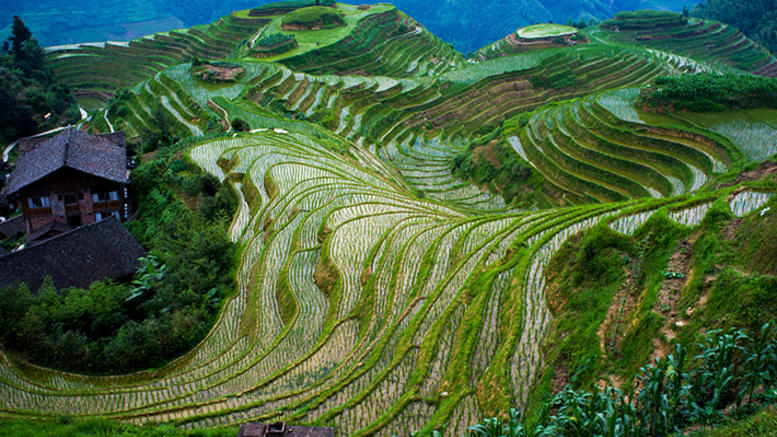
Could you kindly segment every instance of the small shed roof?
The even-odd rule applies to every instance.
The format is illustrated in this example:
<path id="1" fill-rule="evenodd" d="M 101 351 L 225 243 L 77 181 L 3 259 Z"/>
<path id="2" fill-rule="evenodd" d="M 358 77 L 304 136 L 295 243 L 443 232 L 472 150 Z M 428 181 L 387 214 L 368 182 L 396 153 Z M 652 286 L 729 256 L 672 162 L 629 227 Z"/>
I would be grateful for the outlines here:
<path id="1" fill-rule="evenodd" d="M 281 434 L 285 437 L 334 437 L 334 430 L 331 428 L 321 427 L 299 426 L 288 425 L 283 423 L 284 430 Z M 267 424 L 259 422 L 254 422 L 241 425 L 238 432 L 238 437 L 274 437 L 278 434 L 273 431 L 275 425 L 279 423 L 271 424 Z"/>
<path id="2" fill-rule="evenodd" d="M 0 239 L 17 238 L 22 235 L 26 232 L 26 227 L 23 216 L 20 215 L 0 223 Z"/>

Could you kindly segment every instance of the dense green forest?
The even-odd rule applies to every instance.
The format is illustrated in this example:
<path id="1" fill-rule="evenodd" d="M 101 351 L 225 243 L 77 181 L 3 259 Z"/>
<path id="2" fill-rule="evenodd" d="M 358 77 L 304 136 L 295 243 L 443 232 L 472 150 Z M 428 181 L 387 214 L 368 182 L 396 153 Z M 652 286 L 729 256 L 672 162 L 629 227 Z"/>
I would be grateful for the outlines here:
<path id="1" fill-rule="evenodd" d="M 14 16 L 11 36 L 3 43 L 0 58 L 0 99 L 3 103 L 0 107 L 0 143 L 12 141 L 18 137 L 30 135 L 62 123 L 70 123 L 79 119 L 79 113 L 74 97 L 66 85 L 57 82 L 50 68 L 46 65 L 43 50 L 21 18 Z"/>
<path id="2" fill-rule="evenodd" d="M 691 15 L 697 17 L 717 20 L 736 27 L 743 33 L 761 44 L 773 53 L 777 53 L 777 4 L 771 0 L 708 0 L 699 4 L 691 11 Z"/>

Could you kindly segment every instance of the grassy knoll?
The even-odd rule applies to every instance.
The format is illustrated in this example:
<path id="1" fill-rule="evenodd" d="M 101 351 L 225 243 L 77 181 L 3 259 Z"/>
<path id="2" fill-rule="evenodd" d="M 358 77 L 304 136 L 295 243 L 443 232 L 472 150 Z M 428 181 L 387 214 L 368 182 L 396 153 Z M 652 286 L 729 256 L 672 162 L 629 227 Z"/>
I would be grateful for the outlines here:
<path id="1" fill-rule="evenodd" d="M 333 26 L 316 30 L 308 30 L 292 31 L 283 29 L 284 20 L 289 20 L 288 15 L 273 16 L 272 20 L 262 32 L 263 36 L 277 33 L 286 33 L 293 34 L 298 42 L 298 47 L 288 52 L 266 59 L 268 61 L 278 61 L 290 57 L 303 54 L 335 43 L 348 36 L 361 20 L 373 14 L 390 10 L 391 6 L 381 5 L 365 10 L 359 10 L 356 6 L 338 3 L 334 11 L 328 12 L 331 8 L 322 8 L 317 10 L 334 14 L 341 18 L 345 25 Z M 294 12 L 291 19 L 296 15 L 303 14 L 303 18 L 309 15 L 306 10 L 309 8 L 303 8 Z"/>

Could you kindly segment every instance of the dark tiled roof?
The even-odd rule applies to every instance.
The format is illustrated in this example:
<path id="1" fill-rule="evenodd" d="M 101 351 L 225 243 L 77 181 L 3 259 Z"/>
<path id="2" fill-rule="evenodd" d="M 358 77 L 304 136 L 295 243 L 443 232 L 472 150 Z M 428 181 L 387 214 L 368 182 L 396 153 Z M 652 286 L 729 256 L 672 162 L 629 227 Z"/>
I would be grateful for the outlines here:
<path id="1" fill-rule="evenodd" d="M 122 142 L 118 136 L 95 136 L 82 131 L 70 128 L 63 131 L 54 137 L 40 143 L 30 150 L 21 154 L 18 159 L 16 167 L 9 177 L 3 192 L 7 194 L 13 193 L 57 170 L 64 167 L 69 167 L 96 176 L 117 182 L 127 183 L 126 148 L 116 144 Z"/>
<path id="2" fill-rule="evenodd" d="M 57 221 L 53 221 L 35 231 L 29 234 L 26 240 L 26 245 L 28 246 L 39 243 L 37 240 L 45 238 L 46 234 L 50 233 L 55 234 L 61 234 L 74 230 L 73 226 Z"/>
<path id="3" fill-rule="evenodd" d="M 26 227 L 23 216 L 19 215 L 4 222 L 0 223 L 0 239 L 17 238 L 26 232 Z"/>
<path id="4" fill-rule="evenodd" d="M 320 427 L 294 426 L 287 424 L 288 431 L 286 434 L 287 437 L 334 437 L 334 430 L 330 428 Z M 265 428 L 269 425 L 262 423 L 258 423 L 248 423 L 243 425 L 239 428 L 238 437 L 260 437 L 264 436 Z"/>
<path id="5" fill-rule="evenodd" d="M 124 227 L 117 218 L 111 217 L 105 220 L 78 228 L 12 254 L 0 257 L 0 288 L 25 281 L 33 293 L 38 291 L 46 275 L 50 275 L 56 288 L 76 287 L 87 288 L 92 282 L 107 278 L 120 278 L 134 273 L 140 257 L 145 256 L 146 252 Z"/>

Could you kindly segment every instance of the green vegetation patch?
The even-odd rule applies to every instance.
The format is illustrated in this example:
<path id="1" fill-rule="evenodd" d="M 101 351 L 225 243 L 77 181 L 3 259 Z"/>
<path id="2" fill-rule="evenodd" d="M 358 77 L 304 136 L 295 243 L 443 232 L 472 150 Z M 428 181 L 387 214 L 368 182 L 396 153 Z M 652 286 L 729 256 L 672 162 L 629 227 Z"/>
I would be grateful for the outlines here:
<path id="1" fill-rule="evenodd" d="M 0 144 L 7 144 L 22 136 L 27 136 L 62 125 L 76 122 L 80 117 L 75 98 L 66 85 L 56 80 L 50 65 L 44 55 L 44 51 L 22 20 L 16 15 L 13 22 L 11 35 L 0 50 L 0 100 L 4 108 L 0 118 Z"/>
<path id="2" fill-rule="evenodd" d="M 624 11 L 620 12 L 613 18 L 602 23 L 602 27 L 607 29 L 630 30 L 657 29 L 663 27 L 667 27 L 682 26 L 688 23 L 688 19 L 677 13 L 665 11 L 645 10 L 637 11 Z"/>
<path id="3" fill-rule="evenodd" d="M 67 417 L 63 417 L 56 420 L 48 421 L 38 421 L 26 419 L 0 419 L 0 435 L 7 437 L 58 437 L 62 436 L 83 437 L 104 437 L 108 436 L 117 437 L 234 437 L 237 433 L 237 428 L 201 429 L 186 431 L 182 430 L 172 425 L 161 425 L 151 424 L 140 426 L 116 422 L 103 419 L 74 419 Z"/>
<path id="4" fill-rule="evenodd" d="M 274 33 L 263 37 L 257 41 L 251 51 L 252 55 L 263 57 L 273 56 L 290 51 L 298 47 L 298 43 L 294 34 Z"/>
<path id="5" fill-rule="evenodd" d="M 577 28 L 571 26 L 549 23 L 544 23 L 542 24 L 536 24 L 522 28 L 517 31 L 517 35 L 523 38 L 528 39 L 545 38 L 573 34 L 578 32 Z"/>
<path id="6" fill-rule="evenodd" d="M 250 11 L 250 16 L 258 16 L 283 13 L 301 8 L 313 6 L 335 6 L 335 0 L 289 0 L 287 1 L 281 1 L 268 3 L 257 7 Z"/>
<path id="7" fill-rule="evenodd" d="M 756 108 L 777 108 L 777 79 L 772 79 L 747 75 L 720 75 L 705 73 L 693 75 L 667 76 L 657 78 L 654 84 L 643 89 L 638 99 L 637 103 L 647 110 L 652 110 L 660 112 L 669 111 L 688 111 L 697 112 L 720 111 L 731 109 Z"/>
<path id="8" fill-rule="evenodd" d="M 294 10 L 282 19 L 282 28 L 290 30 L 312 30 L 329 29 L 346 25 L 342 13 L 336 9 L 328 7 L 318 6 L 312 6 Z"/>

